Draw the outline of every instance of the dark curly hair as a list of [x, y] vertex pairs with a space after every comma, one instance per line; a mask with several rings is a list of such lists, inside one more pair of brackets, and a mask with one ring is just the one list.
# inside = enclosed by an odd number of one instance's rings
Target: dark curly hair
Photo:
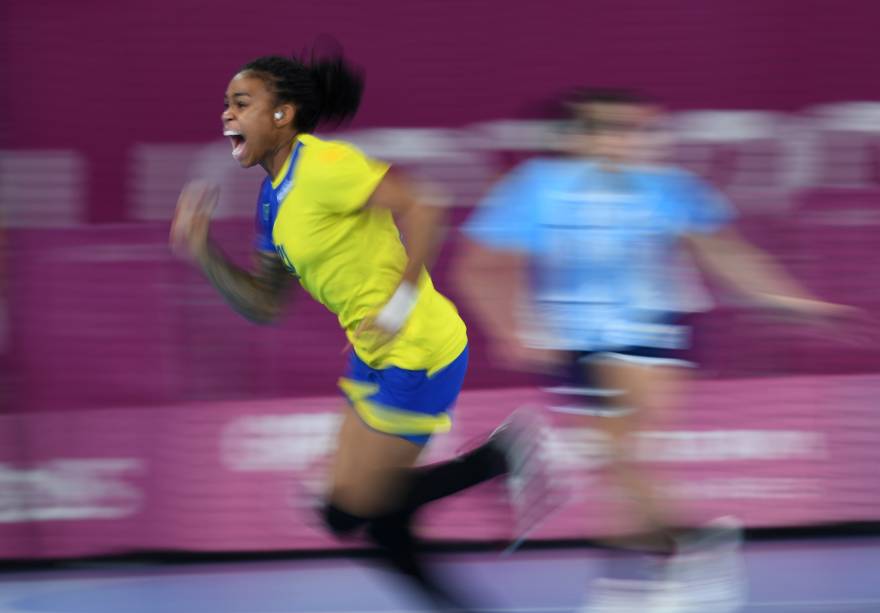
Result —
[[320, 123], [329, 122], [338, 124], [354, 116], [359, 106], [364, 86], [363, 71], [347, 63], [340, 54], [329, 58], [305, 60], [294, 56], [290, 57], [272, 55], [260, 57], [245, 64], [239, 72], [248, 72], [263, 80], [279, 102], [293, 104], [297, 109], [294, 126], [299, 133], [313, 132]]

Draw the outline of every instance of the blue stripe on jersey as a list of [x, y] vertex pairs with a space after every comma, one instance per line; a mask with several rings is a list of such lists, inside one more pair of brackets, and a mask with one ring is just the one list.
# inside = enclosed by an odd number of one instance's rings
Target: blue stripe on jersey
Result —
[[262, 183], [257, 204], [256, 219], [256, 234], [255, 245], [258, 250], [265, 251], [275, 251], [275, 246], [272, 237], [272, 232], [281, 204], [292, 189], [296, 165], [302, 148], [302, 143], [298, 141], [295, 145], [287, 171], [278, 188], [274, 190], [270, 176], [266, 177]]

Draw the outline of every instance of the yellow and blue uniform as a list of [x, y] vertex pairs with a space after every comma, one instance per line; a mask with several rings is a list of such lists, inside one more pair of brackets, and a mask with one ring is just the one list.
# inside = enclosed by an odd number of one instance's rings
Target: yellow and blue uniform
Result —
[[291, 272], [297, 276], [305, 291], [335, 314], [353, 346], [349, 374], [340, 380], [340, 387], [366, 424], [377, 430], [403, 436], [415, 442], [424, 442], [431, 433], [450, 429], [449, 412], [460, 390], [467, 362], [467, 330], [454, 305], [436, 290], [427, 271], [421, 271], [418, 299], [405, 325], [391, 342], [377, 347], [369, 336], [355, 337], [353, 333], [363, 318], [375, 315], [394, 293], [409, 260], [389, 210], [364, 206], [388, 170], [388, 165], [370, 158], [351, 145], [337, 141], [325, 141], [311, 135], [300, 135], [276, 179], [264, 179], [257, 210], [257, 249], [277, 252]]

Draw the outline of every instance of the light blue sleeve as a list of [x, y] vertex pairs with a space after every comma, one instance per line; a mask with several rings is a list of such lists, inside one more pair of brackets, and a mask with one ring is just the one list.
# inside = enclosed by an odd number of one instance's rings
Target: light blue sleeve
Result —
[[538, 232], [537, 213], [541, 189], [544, 180], [541, 163], [529, 161], [518, 166], [493, 187], [461, 228], [462, 232], [471, 240], [484, 246], [495, 249], [533, 253], [536, 249]]
[[674, 198], [681, 211], [682, 217], [681, 233], [712, 233], [721, 229], [733, 221], [736, 216], [734, 207], [721, 192], [697, 176], [687, 171], [679, 170], [674, 173], [671, 182], [671, 189], [668, 193], [668, 197]]

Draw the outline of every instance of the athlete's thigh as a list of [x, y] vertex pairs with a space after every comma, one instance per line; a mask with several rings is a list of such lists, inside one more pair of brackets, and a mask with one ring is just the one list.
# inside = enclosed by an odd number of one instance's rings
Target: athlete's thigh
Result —
[[634, 416], [634, 421], [643, 422], [664, 419], [667, 415], [678, 403], [683, 389], [690, 377], [688, 368], [677, 366], [635, 363], [611, 357], [594, 360], [588, 367], [593, 369], [594, 376], [604, 388], [615, 390], [620, 393], [609, 397], [613, 403]]
[[330, 499], [354, 514], [369, 514], [379, 512], [392, 505], [403, 483], [403, 472], [415, 464], [423, 447], [400, 437], [376, 431], [368, 427], [351, 407], [346, 407], [337, 440], [337, 446], [330, 477]]

